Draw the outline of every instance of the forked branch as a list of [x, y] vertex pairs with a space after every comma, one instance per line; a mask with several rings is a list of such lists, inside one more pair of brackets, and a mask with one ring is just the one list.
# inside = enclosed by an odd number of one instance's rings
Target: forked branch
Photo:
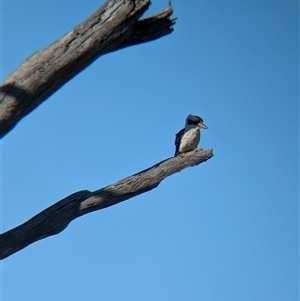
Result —
[[10, 75], [0, 87], [0, 138], [5, 135], [25, 116], [33, 110], [67, 82], [102, 55], [122, 48], [157, 39], [172, 32], [175, 19], [170, 18], [173, 11], [170, 5], [161, 13], [145, 19], [139, 19], [150, 5], [150, 0], [108, 0], [102, 7], [86, 20], [60, 39], [44, 49], [35, 53], [24, 61], [21, 66]]

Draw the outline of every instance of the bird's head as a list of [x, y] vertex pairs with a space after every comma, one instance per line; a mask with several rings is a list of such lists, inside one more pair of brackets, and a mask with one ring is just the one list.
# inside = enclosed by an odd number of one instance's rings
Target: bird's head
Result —
[[195, 115], [189, 114], [186, 119], [186, 126], [191, 125], [195, 125], [200, 128], [207, 129], [209, 128], [203, 123], [203, 119], [200, 117]]

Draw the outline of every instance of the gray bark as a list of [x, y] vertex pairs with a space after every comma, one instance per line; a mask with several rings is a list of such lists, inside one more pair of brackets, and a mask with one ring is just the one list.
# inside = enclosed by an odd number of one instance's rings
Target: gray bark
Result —
[[150, 5], [150, 0], [109, 0], [102, 7], [86, 20], [60, 39], [44, 49], [35, 53], [24, 61], [19, 68], [8, 77], [0, 87], [0, 138], [5, 135], [25, 116], [33, 110], [57, 90], [100, 56], [122, 48], [157, 39], [173, 31], [172, 26], [176, 20], [170, 18], [173, 11], [170, 5], [161, 13], [145, 19], [139, 19]]
[[212, 149], [204, 151], [197, 148], [197, 150], [172, 158], [162, 161], [149, 168], [106, 187], [92, 192], [85, 190], [74, 193], [51, 206], [21, 225], [0, 235], [0, 259], [3, 259], [24, 248], [34, 242], [59, 233], [65, 229], [71, 221], [85, 214], [111, 206], [156, 188], [165, 178], [188, 167], [197, 165], [206, 161], [213, 156]]
[[[0, 87], [0, 137], [6, 135], [17, 123], [69, 80], [89, 65], [101, 55], [126, 47], [154, 40], [172, 32], [175, 19], [170, 18], [173, 11], [170, 5], [161, 13], [145, 19], [139, 19], [150, 5], [150, 0], [109, 0], [102, 7], [86, 20], [60, 39], [41, 51], [35, 53], [22, 63], [20, 67], [10, 75]], [[194, 166], [206, 161], [213, 156], [212, 150], [196, 150], [180, 156], [162, 161], [149, 168], [106, 187], [93, 192], [85, 190], [74, 193], [51, 206], [30, 219], [26, 222], [0, 235], [0, 259], [3, 259], [39, 240], [59, 233], [65, 229], [71, 221], [85, 214], [114, 205], [148, 191], [158, 186], [165, 178], [190, 166]]]

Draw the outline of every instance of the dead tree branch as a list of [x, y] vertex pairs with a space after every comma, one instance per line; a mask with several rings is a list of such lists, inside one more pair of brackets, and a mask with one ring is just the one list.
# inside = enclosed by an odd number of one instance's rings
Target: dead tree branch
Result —
[[24, 61], [19, 68], [12, 73], [0, 87], [0, 138], [5, 135], [25, 116], [33, 110], [67, 82], [102, 55], [122, 48], [157, 39], [172, 32], [175, 19], [170, 18], [173, 11], [170, 5], [161, 13], [145, 19], [139, 20], [150, 5], [150, 0], [109, 0], [102, 7], [86, 20], [60, 39], [44, 49], [35, 53]]
[[143, 193], [151, 190], [159, 185], [162, 180], [175, 173], [179, 172], [185, 168], [197, 165], [206, 161], [213, 156], [212, 149], [204, 151], [198, 150], [186, 153], [183, 157], [179, 156], [162, 161], [149, 168], [106, 187], [92, 192], [85, 190], [74, 193], [51, 206], [38, 214], [23, 224], [15, 228], [4, 233], [0, 237], [0, 243], [1, 247], [0, 254], [0, 259], [3, 259], [24, 248], [34, 242], [59, 233], [65, 229], [71, 221], [85, 214], [114, 205]]

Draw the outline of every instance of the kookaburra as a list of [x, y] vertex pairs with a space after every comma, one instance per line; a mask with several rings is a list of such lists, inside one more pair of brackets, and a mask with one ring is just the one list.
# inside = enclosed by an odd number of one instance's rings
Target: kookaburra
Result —
[[181, 129], [176, 135], [175, 142], [175, 154], [174, 156], [191, 151], [197, 148], [198, 145], [200, 140], [200, 128], [207, 129], [208, 127], [203, 123], [203, 119], [201, 117], [194, 115], [189, 114], [186, 119], [185, 128]]

